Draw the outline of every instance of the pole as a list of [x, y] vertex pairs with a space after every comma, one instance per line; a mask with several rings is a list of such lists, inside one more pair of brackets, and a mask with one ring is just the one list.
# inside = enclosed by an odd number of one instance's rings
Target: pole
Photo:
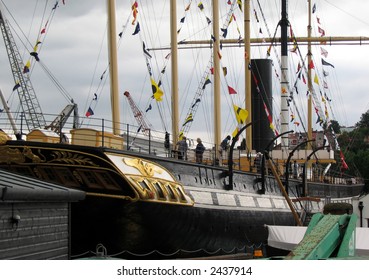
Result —
[[22, 136], [22, 134], [18, 129], [15, 123], [12, 113], [10, 111], [6, 101], [0, 88], [0, 98], [3, 104], [4, 108], [4, 109], [6, 112], [11, 125], [15, 135], [17, 139], [17, 140], [21, 140]]
[[[246, 96], [245, 103], [245, 107], [248, 113], [247, 123], [252, 123], [252, 109], [251, 105], [252, 101], [251, 90], [251, 72], [249, 68], [251, 56], [251, 52], [250, 31], [250, 0], [245, 0], [244, 11], [245, 30], [244, 31], [245, 44], [244, 49], [245, 47], [245, 90]], [[246, 146], [251, 152], [253, 148], [252, 145], [252, 130], [251, 126], [246, 129]]]
[[282, 183], [278, 174], [272, 161], [269, 157], [269, 155], [267, 152], [266, 154], [268, 165], [272, 172], [274, 176], [277, 181], [279, 187], [288, 204], [291, 211], [296, 222], [298, 226], [302, 226], [303, 225], [302, 222], [295, 209], [290, 198], [289, 197]]
[[179, 139], [179, 129], [178, 127], [179, 121], [178, 98], [179, 100], [178, 93], [179, 89], [178, 82], [178, 55], [177, 32], [177, 20], [176, 11], [177, 7], [176, 4], [176, 0], [170, 0], [170, 19], [171, 25], [170, 23], [171, 45], [171, 58], [172, 68], [171, 66], [172, 83], [171, 87], [172, 91], [171, 108], [172, 106], [172, 133], [173, 147]]
[[[309, 93], [308, 98], [308, 109], [307, 107], [308, 113], [308, 121], [307, 128], [308, 126], [307, 137], [308, 139], [312, 139], [312, 71], [311, 67], [309, 67], [312, 60], [311, 43], [312, 42], [308, 41], [308, 55], [307, 53], [308, 61], [308, 89]], [[312, 31], [311, 20], [311, 0], [308, 0], [308, 10], [309, 8], [308, 15], [308, 28], [307, 26], [308, 38], [312, 37], [311, 36]], [[308, 150], [312, 149], [312, 147], [310, 143], [308, 146]]]
[[[221, 141], [221, 112], [220, 107], [221, 109], [220, 90], [220, 60], [219, 56], [220, 52], [219, 24], [219, 5], [218, 0], [213, 0], [213, 34], [214, 38], [213, 47], [213, 54], [214, 66], [213, 64], [214, 72], [214, 114], [214, 136], [215, 152], [219, 149]], [[215, 159], [217, 158], [217, 153], [215, 153]]]
[[120, 135], [120, 123], [119, 100], [119, 96], [118, 73], [117, 50], [116, 36], [117, 34], [116, 29], [115, 0], [107, 0], [108, 20], [108, 37], [109, 59], [110, 85], [111, 101], [113, 129], [113, 133], [116, 135]]
[[[281, 15], [282, 17], [280, 22], [281, 32], [281, 93], [281, 132], [282, 134], [289, 129], [289, 110], [288, 105], [289, 91], [288, 68], [288, 29], [287, 6], [287, 0], [282, 0], [282, 11]], [[282, 159], [284, 154], [288, 151], [288, 135], [284, 135], [281, 139]]]

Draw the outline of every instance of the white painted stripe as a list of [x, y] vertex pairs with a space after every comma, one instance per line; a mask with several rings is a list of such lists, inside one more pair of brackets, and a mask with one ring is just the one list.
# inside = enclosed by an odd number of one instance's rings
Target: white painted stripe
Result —
[[273, 199], [274, 204], [276, 208], [280, 208], [281, 209], [286, 208], [285, 201], [282, 199]]
[[193, 197], [196, 205], [197, 204], [208, 204], [212, 205], [213, 203], [212, 197], [210, 192], [202, 192], [192, 191], [190, 193]]
[[253, 198], [254, 197], [240, 195], [239, 197], [240, 205], [244, 207], [256, 207], [255, 202]]
[[217, 196], [219, 205], [234, 206], [236, 206], [236, 202], [234, 196], [235, 195], [229, 194], [224, 194], [218, 193]]
[[257, 198], [258, 203], [260, 207], [265, 208], [270, 208], [272, 207], [271, 200], [268, 198]]

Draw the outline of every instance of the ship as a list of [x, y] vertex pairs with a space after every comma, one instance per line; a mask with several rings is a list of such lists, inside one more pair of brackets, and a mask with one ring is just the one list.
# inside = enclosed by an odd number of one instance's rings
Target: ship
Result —
[[[118, 102], [116, 44], [113, 34], [117, 34], [114, 21], [109, 26], [109, 67], [112, 98], [112, 121], [98, 120], [100, 125], [81, 126], [79, 121], [68, 124], [67, 119], [76, 106], [69, 106], [47, 126], [43, 120], [44, 115], [35, 109], [24, 110], [24, 122], [33, 122], [25, 140], [14, 125], [15, 140], [3, 127], [0, 136], [0, 168], [5, 170], [84, 191], [86, 195], [85, 200], [71, 204], [71, 258], [82, 258], [94, 255], [96, 246], [104, 246], [109, 256], [127, 259], [151, 259], [190, 258], [251, 252], [258, 250], [265, 251], [268, 234], [267, 225], [303, 225], [315, 212], [321, 212], [326, 202], [346, 202], [362, 193], [364, 184], [359, 178], [330, 176], [327, 169], [317, 177], [313, 173], [312, 163], [322, 162], [327, 166], [336, 161], [325, 144], [309, 146], [313, 136], [308, 136], [303, 149], [288, 149], [288, 128], [278, 133], [271, 129], [270, 120], [265, 114], [262, 103], [254, 106], [259, 115], [249, 114], [255, 120], [238, 123], [240, 129], [231, 141], [227, 151], [219, 152], [221, 142], [219, 122], [216, 117], [214, 126], [219, 128], [214, 138], [214, 148], [205, 151], [203, 162], [195, 162], [195, 151], [188, 151], [186, 160], [179, 159], [175, 143], [183, 136], [178, 126], [178, 114], [175, 103], [178, 96], [173, 92], [172, 140], [163, 137], [162, 141], [155, 141], [148, 129], [140, 138], [128, 130], [121, 131]], [[20, 90], [29, 87], [29, 81], [22, 71], [25, 65], [20, 60], [5, 17], [1, 13], [0, 24], [8, 51]], [[217, 0], [213, 0], [214, 38], [211, 42], [214, 53], [212, 67], [215, 73], [220, 73], [219, 53], [220, 49], [219, 27], [216, 22]], [[294, 178], [288, 174], [291, 160], [296, 160], [305, 165], [300, 175]], [[246, 148], [235, 148], [238, 137], [244, 132], [259, 137], [255, 145], [249, 136], [246, 140]], [[256, 60], [246, 57], [251, 68], [270, 64], [269, 60]], [[115, 0], [107, 0], [110, 19], [115, 19]], [[174, 65], [178, 45], [172, 42], [171, 58]], [[214, 75], [214, 95], [219, 96], [220, 86]], [[171, 40], [176, 43], [176, 24], [172, 24]], [[287, 36], [287, 13], [284, 9], [284, 30]], [[33, 104], [37, 98], [25, 98], [24, 104]], [[136, 138], [139, 148], [129, 145], [132, 137]], [[177, 67], [172, 66], [172, 77], [178, 77]], [[221, 103], [215, 96], [214, 107], [219, 110]], [[172, 82], [173, 89], [178, 88], [178, 79]], [[12, 121], [12, 112], [6, 110], [8, 119]], [[282, 87], [288, 86], [288, 80], [283, 80]], [[250, 1], [245, 1], [245, 11], [250, 5]], [[286, 43], [281, 55], [286, 55]], [[263, 75], [252, 80], [264, 80]], [[245, 40], [245, 50], [250, 47]], [[260, 166], [255, 159], [260, 156]], [[171, 1], [171, 5], [175, 6], [177, 1]], [[249, 75], [257, 71], [247, 71]], [[251, 86], [251, 76], [247, 86]]]

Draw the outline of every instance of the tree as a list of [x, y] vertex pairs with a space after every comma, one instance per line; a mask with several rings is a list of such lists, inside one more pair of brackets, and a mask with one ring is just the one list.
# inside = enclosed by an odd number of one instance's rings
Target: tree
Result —
[[357, 170], [363, 178], [369, 178], [369, 169], [366, 167], [369, 166], [369, 109], [367, 112], [363, 113], [358, 123], [356, 123], [354, 131], [349, 132], [345, 132], [339, 135], [337, 139], [341, 149], [345, 156], [345, 160], [349, 167], [348, 174], [355, 176], [357, 176]]
[[337, 134], [341, 133], [341, 127], [339, 123], [337, 123], [339, 122], [335, 120], [331, 120], [331, 126], [335, 134]]
[[369, 128], [369, 109], [366, 113], [362, 114], [360, 121], [357, 124], [356, 122], [356, 127], [359, 128]]

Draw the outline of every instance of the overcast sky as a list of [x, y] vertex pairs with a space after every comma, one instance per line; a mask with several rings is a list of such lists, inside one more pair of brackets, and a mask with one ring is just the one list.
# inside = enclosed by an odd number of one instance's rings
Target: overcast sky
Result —
[[[41, 36], [40, 58], [47, 67], [80, 107], [80, 114], [83, 116], [89, 105], [93, 106], [96, 118], [109, 118], [110, 106], [106, 97], [109, 93], [109, 87], [105, 85], [97, 104], [92, 102], [93, 93], [98, 91], [100, 76], [107, 66], [106, 49], [106, 6], [103, 0], [65, 0], [65, 5], [60, 0], [54, 15], [46, 27], [47, 33]], [[330, 88], [329, 92], [335, 112], [335, 117], [341, 125], [354, 125], [360, 118], [361, 114], [368, 110], [369, 92], [369, 60], [368, 56], [369, 45], [358, 46], [347, 45], [343, 46], [325, 46], [329, 53], [326, 59], [336, 67], [329, 70]], [[142, 111], [148, 106], [150, 91], [150, 84], [145, 67], [145, 61], [140, 51], [136, 56], [133, 51], [141, 50], [140, 42], [130, 42], [134, 28], [131, 24], [132, 18], [130, 8], [132, 1], [117, 0], [117, 23], [118, 33], [128, 20], [126, 32], [119, 48], [120, 63], [119, 70], [121, 74], [120, 91], [130, 90]], [[360, 0], [319, 0], [314, 2], [317, 9], [312, 21], [319, 17], [326, 36], [369, 36], [369, 21], [367, 17], [369, 2]], [[42, 1], [2, 0], [6, 7], [4, 13], [14, 29], [13, 34], [25, 62], [29, 57], [25, 49], [30, 50], [50, 14], [56, 1], [49, 1], [45, 9], [46, 0]], [[31, 77], [33, 85], [44, 113], [59, 113], [68, 102], [58, 92], [42, 68], [35, 64]], [[139, 21], [147, 21], [149, 10], [164, 22], [159, 25], [153, 21], [151, 25], [160, 31], [162, 37], [147, 43], [151, 47], [169, 46], [169, 30], [168, 23], [169, 1], [155, 0], [157, 1], [139, 1]], [[0, 86], [12, 109], [16, 110], [17, 97], [10, 94], [14, 85], [2, 39], [0, 45]], [[293, 25], [296, 36], [306, 36], [306, 1], [293, 0], [289, 2], [289, 19]], [[269, 23], [270, 32], [274, 32], [275, 25], [280, 15], [280, 1], [259, 0]], [[180, 76], [185, 77], [194, 75], [196, 71], [190, 66], [194, 64], [185, 57], [180, 67]], [[122, 102], [121, 107], [125, 118], [122, 122], [134, 121], [122, 94]], [[178, 21], [183, 14], [184, 8], [189, 1], [177, 1], [179, 14]], [[165, 127], [159, 124], [154, 129], [170, 129], [168, 120], [171, 116], [163, 115], [167, 122]], [[159, 114], [153, 114], [149, 121], [156, 124]], [[143, 6], [151, 5], [154, 2], [156, 7], [151, 10], [147, 9], [145, 14]], [[180, 93], [185, 91], [189, 84], [185, 81], [180, 87]], [[167, 51], [161, 51], [158, 55], [163, 63]], [[141, 27], [145, 37], [149, 38], [148, 27]], [[185, 116], [188, 108], [181, 108], [181, 121]], [[228, 129], [225, 134], [232, 133], [229, 121], [224, 125]], [[253, 50], [251, 55], [260, 56], [259, 50]], [[255, 36], [262, 36], [256, 32], [259, 27], [253, 26]], [[162, 84], [169, 86], [170, 82], [164, 79]], [[257, 2], [252, 0], [253, 8], [257, 8]], [[162, 65], [157, 66], [153, 63], [153, 68], [161, 69]], [[223, 7], [226, 0], [219, 0]], [[206, 7], [210, 1], [202, 1]], [[202, 132], [201, 123], [197, 130]], [[242, 90], [241, 81], [237, 86]], [[205, 14], [210, 17], [209, 13], [205, 10]], [[225, 118], [229, 118], [229, 110]], [[146, 97], [141, 93], [146, 91]], [[201, 1], [192, 1], [197, 4]], [[252, 21], [256, 19], [253, 14]], [[25, 35], [29, 38], [27, 43]], [[191, 101], [191, 96], [186, 102]], [[258, 17], [262, 17], [259, 11]]]

